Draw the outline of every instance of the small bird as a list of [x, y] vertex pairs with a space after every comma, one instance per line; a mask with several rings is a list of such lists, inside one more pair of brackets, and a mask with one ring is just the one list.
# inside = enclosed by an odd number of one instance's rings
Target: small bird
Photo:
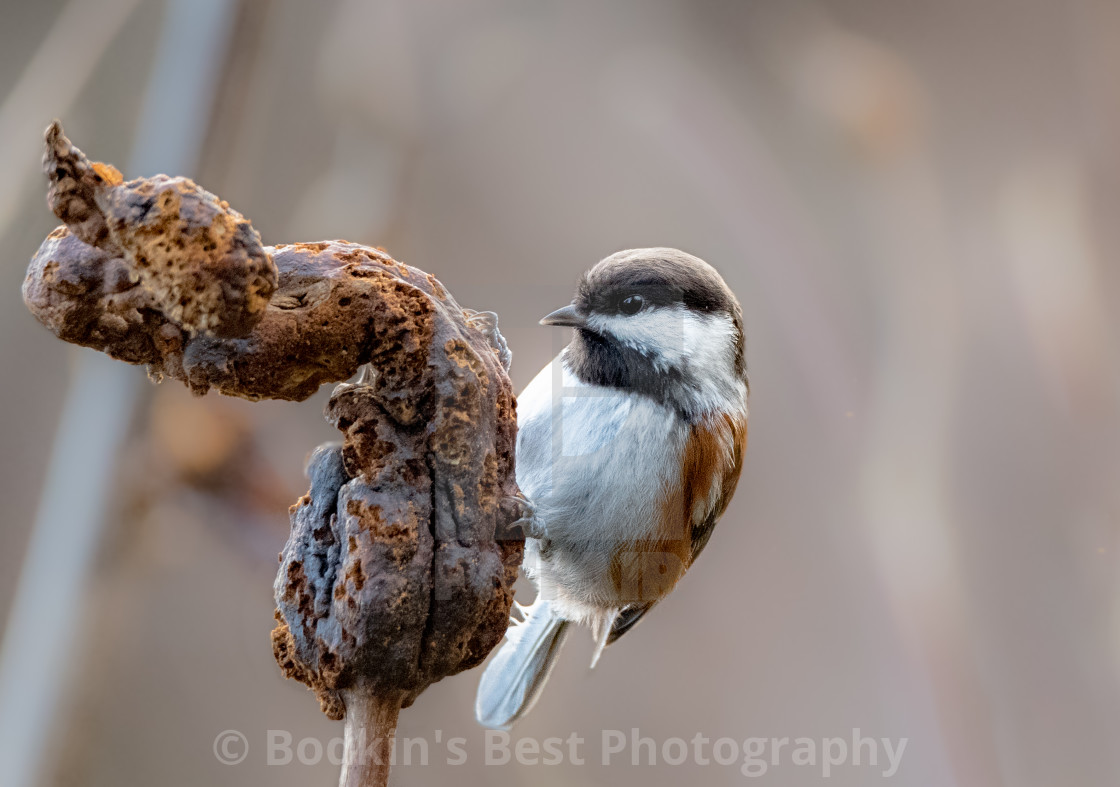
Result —
[[541, 325], [574, 327], [573, 339], [518, 397], [517, 482], [524, 495], [526, 544], [522, 567], [539, 592], [531, 606], [516, 605], [524, 620], [512, 620], [505, 642], [484, 670], [476, 701], [476, 718], [488, 728], [508, 728], [535, 704], [572, 623], [590, 626], [597, 643], [592, 667], [604, 649], [632, 628], [679, 580], [700, 554], [736, 488], [747, 440], [748, 388], [741, 306], [716, 270], [699, 258], [672, 248], [623, 250], [604, 259], [581, 277], [572, 303], [542, 318]]

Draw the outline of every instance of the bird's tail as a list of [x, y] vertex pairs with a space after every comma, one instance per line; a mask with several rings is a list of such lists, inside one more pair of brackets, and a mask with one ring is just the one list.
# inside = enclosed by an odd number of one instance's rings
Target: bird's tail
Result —
[[506, 639], [483, 673], [478, 690], [475, 710], [478, 723], [490, 728], [506, 729], [529, 710], [537, 700], [554, 664], [568, 629], [568, 621], [557, 616], [549, 602], [539, 597], [531, 606], [521, 608], [525, 619], [521, 622], [514, 621], [507, 632]]

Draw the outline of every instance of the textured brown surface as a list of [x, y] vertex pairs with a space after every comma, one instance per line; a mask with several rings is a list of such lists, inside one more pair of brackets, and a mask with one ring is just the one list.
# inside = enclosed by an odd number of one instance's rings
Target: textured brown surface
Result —
[[162, 313], [189, 331], [211, 333], [222, 336], [245, 336], [261, 318], [277, 285], [277, 273], [251, 224], [224, 202], [185, 178], [160, 175], [124, 183], [120, 172], [110, 165], [91, 162], [65, 137], [57, 120], [47, 129], [44, 168], [50, 182], [48, 204], [82, 242], [123, 259], [131, 280], [140, 280]]
[[498, 350], [435, 278], [374, 249], [342, 241], [263, 247], [249, 224], [226, 204], [184, 179], [161, 176], [124, 183], [116, 169], [87, 161], [54, 124], [47, 133], [50, 205], [67, 224], [51, 233], [31, 262], [23, 290], [27, 307], [60, 338], [148, 368], [150, 376], [178, 378], [199, 394], [211, 389], [250, 399], [305, 399], [324, 383], [346, 380], [367, 362], [373, 371], [356, 384], [338, 385], [327, 407], [327, 417], [343, 434], [342, 444], [319, 447], [309, 463], [310, 491], [291, 508], [291, 531], [275, 586], [279, 624], [273, 633], [274, 653], [284, 672], [315, 689], [328, 716], [342, 718], [348, 692], [400, 696], [406, 706], [432, 682], [480, 663], [505, 632], [521, 550], [520, 540], [496, 541], [518, 515], [513, 467], [516, 422], [512, 389]]

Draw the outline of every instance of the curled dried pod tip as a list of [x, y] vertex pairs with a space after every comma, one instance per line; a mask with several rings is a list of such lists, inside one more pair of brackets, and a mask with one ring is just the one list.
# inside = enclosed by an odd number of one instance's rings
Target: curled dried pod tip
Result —
[[230, 337], [245, 336], [261, 318], [277, 285], [277, 271], [250, 222], [227, 204], [186, 178], [161, 175], [127, 181], [114, 166], [90, 161], [65, 135], [57, 120], [48, 127], [45, 137], [44, 169], [49, 181], [48, 205], [81, 242], [123, 259], [131, 279], [139, 280], [155, 300], [161, 312], [188, 331]]

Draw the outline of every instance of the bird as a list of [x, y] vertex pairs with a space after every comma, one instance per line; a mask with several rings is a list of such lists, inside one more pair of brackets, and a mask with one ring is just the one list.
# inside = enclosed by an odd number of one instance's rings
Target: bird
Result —
[[743, 316], [739, 302], [716, 269], [696, 256], [669, 247], [622, 250], [602, 260], [581, 276], [571, 303], [539, 320], [542, 325], [574, 328], [571, 341], [529, 384], [517, 400], [516, 480], [522, 495], [525, 547], [522, 569], [538, 591], [530, 606], [513, 605], [522, 618], [512, 617], [504, 642], [482, 672], [475, 707], [477, 721], [488, 728], [508, 729], [534, 706], [573, 625], [589, 626], [596, 642], [592, 668], [605, 648], [632, 629], [673, 588], [702, 552], [736, 488], [746, 451], [749, 395]]

